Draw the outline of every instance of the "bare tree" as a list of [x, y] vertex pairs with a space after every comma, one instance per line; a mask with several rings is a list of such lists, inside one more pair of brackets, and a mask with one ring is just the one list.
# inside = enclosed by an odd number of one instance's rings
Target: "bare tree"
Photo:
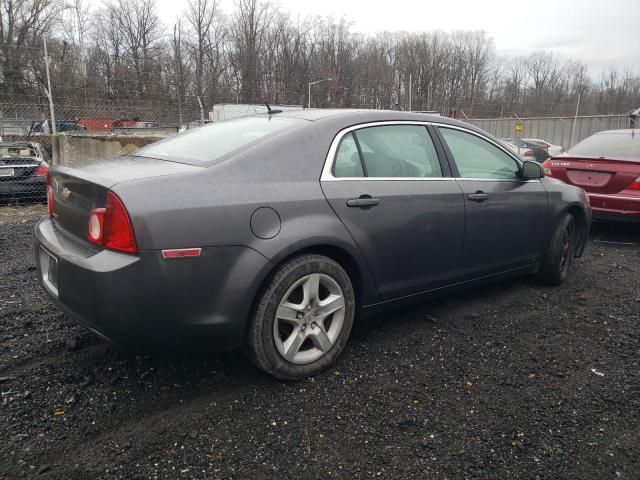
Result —
[[596, 80], [584, 64], [547, 52], [536, 52], [526, 57], [501, 57], [496, 54], [492, 39], [483, 31], [440, 32], [383, 32], [373, 35], [356, 34], [347, 18], [295, 18], [260, 0], [238, 0], [229, 16], [224, 16], [218, 0], [190, 0], [179, 20], [165, 33], [153, 0], [108, 0], [100, 6], [88, 0], [0, 0], [0, 110], [27, 118], [43, 114], [45, 104], [42, 41], [46, 34], [53, 63], [51, 69], [53, 88], [61, 118], [88, 115], [123, 118], [145, 117], [162, 121], [183, 123], [204, 116], [213, 103], [243, 101], [306, 104], [309, 82], [332, 78], [313, 87], [312, 104], [330, 107], [408, 108], [410, 93], [412, 109], [435, 110], [452, 116], [572, 115], [579, 95], [582, 113], [621, 113], [640, 105], [640, 73], [633, 69], [607, 69]]
[[4, 84], [8, 94], [13, 95], [16, 91], [20, 91], [37, 75], [42, 56], [40, 48], [43, 36], [49, 33], [49, 29], [62, 7], [61, 3], [57, 0], [0, 0], [0, 53], [4, 78]]
[[133, 63], [136, 77], [136, 89], [139, 97], [145, 93], [150, 71], [150, 56], [151, 48], [160, 36], [159, 30], [160, 22], [157, 14], [154, 0], [117, 0], [115, 4], [110, 4], [109, 8], [113, 11], [117, 27], [122, 36], [124, 46]]
[[267, 30], [271, 25], [273, 18], [273, 9], [269, 3], [260, 3], [256, 0], [239, 0], [231, 27], [231, 59], [232, 67], [236, 72], [236, 77], [239, 81], [242, 100], [246, 102], [261, 102], [262, 98], [260, 81], [261, 73], [260, 55]]

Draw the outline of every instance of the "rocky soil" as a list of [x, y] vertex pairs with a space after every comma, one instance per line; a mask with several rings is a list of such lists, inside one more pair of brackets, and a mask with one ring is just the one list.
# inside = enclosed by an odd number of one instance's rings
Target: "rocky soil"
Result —
[[0, 207], [0, 479], [189, 478], [202, 479], [253, 478], [399, 478], [498, 479], [513, 478], [640, 479], [640, 225], [596, 225], [585, 256], [575, 261], [569, 282], [558, 288], [544, 287], [527, 278], [500, 283], [356, 323], [350, 343], [334, 369], [299, 383], [280, 383], [260, 373], [239, 353], [214, 356], [175, 354], [136, 355], [100, 342], [56, 309], [37, 284], [30, 231], [43, 207]]

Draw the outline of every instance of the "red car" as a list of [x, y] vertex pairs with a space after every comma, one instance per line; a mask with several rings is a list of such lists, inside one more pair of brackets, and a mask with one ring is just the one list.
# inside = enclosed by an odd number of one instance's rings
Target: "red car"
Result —
[[551, 158], [542, 163], [546, 175], [582, 188], [588, 193], [594, 218], [633, 221], [640, 222], [640, 129], [625, 129], [599, 132], [580, 142], [563, 154]]

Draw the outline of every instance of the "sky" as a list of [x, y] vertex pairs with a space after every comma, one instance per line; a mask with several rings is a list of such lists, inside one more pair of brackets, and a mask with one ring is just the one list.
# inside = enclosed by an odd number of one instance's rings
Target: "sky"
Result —
[[[593, 74], [609, 66], [621, 69], [630, 68], [640, 72], [640, 0], [395, 0], [391, 2], [378, 0], [278, 0], [281, 10], [290, 12], [294, 16], [333, 16], [336, 20], [343, 16], [352, 23], [354, 32], [373, 33], [380, 31], [485, 30], [495, 41], [497, 53], [501, 55], [525, 55], [538, 50], [552, 50], [566, 57], [584, 62]], [[163, 21], [169, 26], [185, 8], [188, 0], [156, 0]], [[226, 14], [233, 11], [235, 0], [220, 0], [222, 9]]]

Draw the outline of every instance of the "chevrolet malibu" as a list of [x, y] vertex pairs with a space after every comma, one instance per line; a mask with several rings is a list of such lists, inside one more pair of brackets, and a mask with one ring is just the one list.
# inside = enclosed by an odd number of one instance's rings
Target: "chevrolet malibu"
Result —
[[252, 361], [261, 369], [281, 379], [298, 379], [318, 372], [332, 364], [346, 345], [355, 316], [364, 318], [383, 309], [499, 279], [530, 273], [556, 286], [566, 279], [572, 258], [582, 255], [592, 214], [584, 190], [545, 176], [539, 163], [521, 160], [494, 138], [471, 125], [437, 116], [393, 111], [301, 110], [266, 114], [207, 125], [142, 148], [132, 155], [77, 167], [57, 166], [51, 169], [47, 186], [49, 214], [35, 227], [35, 250], [40, 282], [58, 306], [95, 334], [119, 344], [137, 346], [203, 346], [211, 351], [243, 347]]

